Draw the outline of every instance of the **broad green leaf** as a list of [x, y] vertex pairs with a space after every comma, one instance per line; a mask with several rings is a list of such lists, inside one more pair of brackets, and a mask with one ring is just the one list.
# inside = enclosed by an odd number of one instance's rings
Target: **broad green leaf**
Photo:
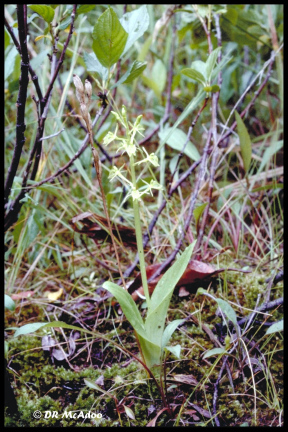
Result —
[[219, 47], [212, 51], [208, 58], [206, 62], [206, 72], [208, 81], [210, 82], [213, 70], [217, 61], [217, 58], [221, 48]]
[[165, 349], [166, 350], [171, 352], [176, 358], [180, 359], [181, 347], [178, 343], [177, 345], [173, 346], [166, 346]]
[[197, 295], [202, 294], [207, 296], [216, 301], [219, 307], [225, 316], [233, 323], [236, 330], [238, 333], [238, 327], [237, 318], [236, 314], [234, 310], [230, 305], [229, 303], [224, 300], [215, 297], [204, 289], [200, 287], [197, 291]]
[[168, 130], [168, 134], [166, 131], [165, 133], [161, 139], [159, 148], [160, 148], [166, 143], [170, 136], [175, 131], [179, 124], [181, 124], [188, 116], [200, 103], [204, 98], [205, 96], [203, 89], [200, 89], [195, 97], [191, 100], [182, 113], [178, 118], [178, 119], [174, 124], [172, 128]]
[[222, 355], [226, 353], [226, 352], [225, 348], [213, 348], [213, 349], [206, 351], [204, 355], [203, 354], [203, 359], [216, 355], [221, 355], [222, 353]]
[[[186, 135], [182, 130], [178, 129], [174, 129], [171, 127], [159, 132], [159, 136], [162, 141], [167, 135], [169, 136], [167, 140], [166, 139], [166, 144], [168, 145], [179, 152], [182, 152], [187, 139]], [[194, 161], [196, 161], [200, 159], [200, 155], [196, 147], [190, 142], [189, 140], [184, 150], [184, 153]]]
[[17, 337], [21, 335], [24, 335], [36, 332], [38, 330], [46, 325], [48, 323], [38, 323], [40, 322], [36, 323], [27, 324], [21, 327], [15, 331], [14, 336], [15, 337]]
[[141, 74], [145, 68], [146, 68], [147, 64], [146, 62], [140, 62], [136, 60], [135, 60], [124, 75], [120, 78], [120, 80], [111, 87], [111, 90], [116, 87], [123, 83], [129, 83], [131, 82]]
[[204, 79], [206, 83], [208, 79], [207, 72], [207, 64], [204, 62], [200, 60], [197, 60], [193, 62], [192, 61], [191, 68], [192, 69], [196, 71], [201, 74], [204, 78]]
[[266, 334], [266, 335], [271, 334], [282, 331], [284, 330], [283, 325], [283, 319], [273, 324], [267, 329]]
[[252, 146], [250, 138], [248, 132], [244, 123], [237, 111], [235, 111], [235, 115], [237, 123], [238, 133], [240, 142], [240, 146], [242, 158], [243, 159], [244, 169], [247, 175], [250, 166], [252, 153]]
[[90, 11], [95, 9], [96, 5], [94, 4], [90, 5], [88, 4], [84, 4], [82, 5], [78, 5], [77, 8], [76, 12], [77, 14], [78, 15], [90, 12]]
[[84, 60], [86, 65], [87, 71], [96, 72], [99, 74], [102, 80], [107, 80], [108, 76], [108, 69], [102, 65], [98, 59], [97, 58], [94, 52], [90, 54], [84, 52]]
[[52, 7], [45, 5], [29, 5], [29, 8], [35, 12], [43, 18], [47, 23], [51, 23], [53, 21], [54, 15], [54, 10]]
[[5, 294], [5, 298], [4, 302], [5, 308], [9, 309], [10, 311], [14, 311], [15, 309], [15, 303], [11, 297]]
[[201, 74], [201, 73], [194, 69], [188, 68], [184, 68], [186, 69], [181, 70], [181, 73], [186, 76], [196, 81], [204, 86], [206, 82], [205, 76]]
[[181, 325], [184, 321], [185, 323], [185, 319], [178, 319], [169, 323], [167, 327], [165, 329], [162, 338], [162, 348], [165, 348], [167, 345], [172, 335], [179, 325]]
[[156, 365], [159, 365], [161, 361], [161, 353], [162, 355], [161, 345], [149, 340], [145, 334], [143, 333], [139, 334], [137, 331], [137, 335], [138, 339], [141, 349], [141, 353], [147, 367], [150, 368]]
[[222, 311], [226, 316], [234, 325], [237, 330], [238, 325], [237, 322], [237, 318], [236, 314], [234, 310], [229, 303], [224, 300], [217, 298], [214, 299], [217, 301], [218, 305]]
[[150, 307], [148, 310], [147, 317], [145, 323], [145, 330], [148, 339], [161, 347], [162, 345], [162, 339], [167, 312], [174, 288], [186, 269], [194, 248], [195, 242], [193, 242], [164, 274], [157, 284], [151, 297], [151, 302]]
[[[129, 83], [131, 82], [141, 74], [145, 69], [147, 65], [147, 62], [144, 62], [134, 61], [130, 68], [129, 69], [129, 73], [127, 77], [126, 79], [125, 77], [124, 83]], [[127, 74], [123, 75], [126, 76], [126, 75]]]
[[128, 34], [128, 36], [124, 50], [122, 56], [127, 52], [139, 37], [141, 37], [148, 28], [149, 24], [149, 16], [146, 5], [144, 5], [139, 8], [131, 12], [124, 14], [120, 21], [124, 29]]
[[92, 36], [94, 40], [92, 47], [98, 59], [103, 66], [109, 69], [112, 65], [118, 61], [125, 47], [128, 35], [122, 26], [116, 14], [113, 9], [109, 7], [99, 18], [96, 23], [93, 30]]
[[167, 71], [165, 66], [163, 62], [159, 59], [157, 59], [154, 64], [152, 70], [151, 75], [151, 79], [155, 82], [157, 83], [158, 93], [161, 97], [161, 94], [165, 88], [167, 76]]
[[66, 17], [60, 24], [59, 24], [57, 28], [60, 30], [64, 30], [69, 27], [69, 24], [70, 26], [72, 20], [71, 16]]
[[204, 18], [204, 17], [208, 17], [210, 13], [209, 6], [210, 5], [205, 5], [197, 4], [197, 10], [200, 16]]
[[109, 281], [107, 281], [103, 284], [103, 288], [110, 292], [114, 296], [115, 296], [121, 307], [123, 312], [128, 320], [136, 331], [138, 333], [144, 333], [144, 325], [143, 320], [136, 304], [129, 293], [125, 290], [116, 284]]

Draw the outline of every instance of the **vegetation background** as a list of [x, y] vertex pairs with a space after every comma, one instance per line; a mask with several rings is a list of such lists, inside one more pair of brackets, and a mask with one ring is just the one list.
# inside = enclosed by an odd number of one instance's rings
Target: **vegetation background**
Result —
[[[7, 406], [6, 426], [139, 426], [154, 425], [279, 426], [283, 424], [283, 335], [281, 331], [283, 282], [283, 5], [142, 5], [149, 17], [147, 29], [117, 63], [112, 84], [120, 79], [135, 60], [147, 63], [145, 70], [131, 83], [117, 85], [111, 92], [118, 108], [125, 104], [131, 122], [143, 113], [144, 137], [139, 141], [148, 153], [156, 152], [160, 165], [154, 173], [164, 190], [143, 198], [141, 217], [144, 229], [157, 222], [147, 239], [145, 260], [147, 265], [169, 262], [170, 257], [196, 239], [195, 259], [214, 268], [237, 268], [239, 272], [226, 271], [176, 290], [171, 303], [167, 320], [186, 318], [185, 324], [173, 335], [173, 344], [181, 344], [181, 357], [168, 356], [165, 362], [165, 393], [171, 411], [164, 409], [157, 388], [137, 362], [119, 349], [119, 344], [135, 355], [138, 351], [132, 329], [117, 305], [101, 287], [106, 280], [119, 280], [115, 254], [106, 231], [101, 194], [73, 83], [73, 73], [91, 81], [93, 92], [90, 114], [93, 120], [102, 113], [94, 129], [94, 141], [102, 162], [102, 181], [111, 220], [118, 225], [121, 240], [117, 248], [126, 282], [134, 281], [138, 268], [135, 262], [136, 249], [131, 237], [133, 233], [133, 211], [131, 198], [125, 201], [127, 191], [121, 182], [111, 183], [108, 177], [112, 165], [129, 167], [128, 162], [118, 151], [117, 143], [103, 149], [102, 142], [107, 132], [115, 130], [115, 119], [110, 113], [112, 106], [102, 107], [95, 79], [100, 79], [89, 62], [93, 50], [92, 32], [97, 20], [107, 9], [105, 5], [42, 5], [42, 12], [26, 5], [5, 5], [5, 292], [8, 296], [5, 313], [5, 351], [8, 379], [19, 408]], [[180, 72], [197, 60], [207, 61], [208, 54], [218, 46], [222, 46], [221, 55], [226, 62], [212, 83], [219, 84], [220, 92], [208, 93], [195, 102], [202, 85]], [[229, 355], [205, 353], [220, 345], [229, 349], [233, 345], [215, 302], [210, 297], [195, 295], [198, 286], [206, 288], [216, 297], [230, 303], [242, 328], [247, 350], [239, 347]], [[14, 330], [28, 323], [60, 321], [102, 334], [105, 339], [58, 328], [15, 337]], [[102, 415], [102, 419], [48, 419], [32, 417], [35, 411], [91, 410]], [[75, 231], [71, 219], [85, 212], [95, 213], [102, 226], [88, 222], [88, 237]], [[119, 19], [126, 13], [139, 9], [139, 5], [112, 5]], [[140, 165], [138, 174], [140, 187], [153, 178], [151, 173]], [[161, 145], [175, 123], [177, 130]], [[70, 24], [74, 10], [76, 14], [74, 28]], [[279, 326], [267, 333], [273, 322]]]

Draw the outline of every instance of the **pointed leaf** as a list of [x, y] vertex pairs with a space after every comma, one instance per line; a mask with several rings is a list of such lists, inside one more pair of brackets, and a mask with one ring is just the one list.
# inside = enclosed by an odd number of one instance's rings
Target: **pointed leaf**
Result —
[[77, 8], [76, 12], [77, 14], [78, 15], [90, 12], [91, 10], [95, 9], [95, 4], [90, 5], [88, 4], [81, 4], [83, 5], [78, 5]]
[[143, 72], [147, 65], [147, 63], [145, 62], [140, 62], [136, 60], [135, 60], [124, 75], [120, 78], [120, 80], [111, 87], [111, 90], [116, 87], [123, 83], [128, 83], [132, 82], [135, 79]]
[[161, 361], [161, 353], [162, 355], [161, 345], [149, 340], [145, 334], [139, 334], [137, 331], [137, 335], [139, 343], [141, 347], [141, 353], [146, 364], [148, 368], [150, 368], [156, 365], [159, 365]]
[[266, 334], [267, 336], [267, 334], [271, 334], [282, 331], [284, 330], [283, 325], [283, 319], [273, 324], [267, 329]]
[[234, 325], [236, 329], [238, 328], [237, 319], [236, 313], [229, 303], [224, 300], [216, 298], [215, 300], [217, 301], [218, 305], [222, 311], [226, 316]]
[[149, 16], [146, 5], [144, 5], [139, 8], [131, 12], [124, 14], [120, 21], [124, 29], [128, 34], [128, 36], [124, 50], [122, 56], [127, 52], [139, 37], [141, 37], [148, 28], [149, 24]]
[[233, 323], [237, 333], [238, 333], [239, 329], [238, 323], [237, 322], [237, 318], [236, 314], [234, 310], [230, 305], [229, 303], [224, 300], [215, 297], [204, 289], [200, 287], [197, 291], [197, 295], [202, 294], [207, 296], [216, 301], [223, 314]]
[[194, 209], [193, 213], [195, 220], [197, 226], [199, 220], [205, 209], [208, 203], [207, 202], [199, 206]]
[[96, 23], [93, 30], [92, 36], [94, 40], [92, 47], [98, 59], [103, 66], [109, 69], [112, 65], [118, 61], [125, 47], [128, 35], [122, 26], [116, 14], [113, 9], [109, 7], [99, 18]]
[[145, 329], [147, 337], [150, 340], [161, 347], [162, 345], [162, 337], [168, 308], [175, 287], [185, 270], [191, 257], [195, 242], [195, 240], [173, 264], [163, 276], [158, 283], [151, 297], [151, 302], [145, 323]]
[[204, 76], [205, 81], [206, 83], [208, 78], [207, 75], [207, 66], [206, 62], [204, 62], [200, 60], [195, 60], [197, 61], [192, 62], [191, 67], [191, 69], [195, 70], [200, 73], [200, 74]]
[[18, 336], [36, 332], [38, 330], [42, 327], [43, 327], [48, 323], [30, 323], [32, 324], [27, 324], [21, 327], [15, 331], [14, 336], [14, 337], [18, 337]]
[[45, 5], [29, 5], [29, 8], [35, 12], [43, 18], [47, 23], [51, 23], [54, 17], [54, 10], [52, 7]]
[[241, 154], [243, 159], [244, 169], [246, 173], [248, 172], [250, 165], [252, 153], [252, 146], [250, 138], [248, 132], [244, 123], [237, 111], [235, 111], [235, 115], [237, 123], [238, 133], [240, 142]]
[[134, 413], [131, 408], [125, 405], [123, 405], [125, 410], [125, 412], [127, 416], [128, 417], [133, 420], [135, 420], [135, 416]]
[[213, 349], [206, 351], [204, 355], [203, 354], [203, 359], [216, 355], [221, 355], [225, 354], [226, 350], [223, 348], [213, 348]]
[[96, 56], [94, 52], [89, 54], [85, 52], [84, 53], [84, 60], [86, 65], [87, 71], [96, 72], [99, 74], [102, 80], [107, 80], [108, 76], [108, 69], [102, 65]]
[[179, 325], [181, 325], [184, 321], [185, 323], [185, 319], [178, 319], [169, 323], [167, 327], [165, 329], [162, 338], [162, 346], [163, 348], [166, 347], [172, 335]]
[[[141, 74], [145, 69], [147, 65], [147, 62], [134, 61], [131, 67], [130, 69], [129, 67], [129, 73], [127, 77], [126, 79], [125, 77], [124, 83], [129, 83], [131, 82]], [[126, 75], [127, 74], [123, 75], [126, 76]]]
[[178, 343], [177, 345], [173, 346], [166, 346], [165, 349], [166, 350], [171, 352], [176, 358], [180, 359], [181, 347]]
[[208, 58], [206, 62], [206, 68], [207, 78], [209, 82], [210, 82], [213, 70], [217, 61], [217, 58], [221, 48], [219, 47], [212, 51]]
[[103, 288], [110, 292], [114, 296], [115, 296], [121, 307], [123, 312], [128, 320], [136, 331], [136, 332], [140, 334], [144, 332], [144, 325], [143, 320], [139, 311], [134, 301], [131, 296], [126, 290], [111, 282], [107, 281], [103, 284]]
[[191, 68], [186, 68], [182, 70], [181, 69], [181, 73], [186, 76], [196, 81], [204, 86], [206, 82], [205, 76], [196, 70]]

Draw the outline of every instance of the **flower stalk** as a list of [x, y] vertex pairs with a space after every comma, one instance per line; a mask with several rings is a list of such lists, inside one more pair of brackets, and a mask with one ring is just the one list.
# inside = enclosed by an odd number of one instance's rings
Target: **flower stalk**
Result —
[[[134, 217], [136, 237], [137, 247], [139, 258], [140, 269], [143, 289], [144, 289], [144, 293], [146, 298], [147, 305], [148, 311], [150, 307], [150, 296], [148, 287], [146, 269], [144, 257], [144, 250], [142, 236], [142, 231], [140, 218], [139, 203], [137, 199], [133, 199], [133, 203]], [[137, 190], [136, 181], [135, 169], [134, 156], [132, 155], [130, 156], [131, 170], [131, 175], [133, 187], [134, 190]]]
[[[121, 143], [118, 150], [122, 150], [127, 153], [130, 161], [130, 166], [131, 180], [128, 180], [124, 173], [118, 167], [113, 167], [110, 171], [109, 177], [111, 181], [116, 177], [130, 187], [130, 190], [126, 197], [126, 200], [130, 195], [133, 200], [134, 219], [136, 236], [137, 247], [139, 258], [141, 276], [143, 289], [146, 297], [148, 312], [151, 304], [149, 291], [148, 287], [143, 245], [139, 203], [143, 194], [152, 194], [152, 189], [160, 189], [162, 188], [158, 182], [154, 179], [150, 181], [150, 184], [146, 183], [146, 185], [140, 189], [137, 188], [137, 181], [136, 177], [135, 166], [139, 164], [151, 164], [155, 167], [159, 166], [157, 157], [154, 153], [148, 154], [146, 150], [142, 150], [138, 145], [135, 137], [138, 132], [141, 136], [143, 128], [141, 124], [142, 115], [138, 116], [133, 125], [129, 121], [128, 123], [126, 108], [123, 104], [121, 113], [112, 111], [111, 112], [116, 118], [118, 122], [122, 125], [125, 130], [125, 138], [117, 136], [118, 128], [118, 123], [114, 133], [108, 132], [103, 141], [104, 145], [107, 145], [113, 141], [117, 141]], [[139, 150], [144, 158], [140, 161], [135, 163], [135, 156]]]

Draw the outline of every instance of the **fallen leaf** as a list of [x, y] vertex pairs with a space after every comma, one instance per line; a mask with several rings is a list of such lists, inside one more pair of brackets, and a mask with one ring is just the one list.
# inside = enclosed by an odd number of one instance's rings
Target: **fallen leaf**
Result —
[[[112, 242], [109, 231], [107, 219], [99, 215], [89, 212], [84, 212], [72, 218], [69, 222], [75, 232], [86, 235], [97, 243], [99, 241], [103, 241], [105, 240], [110, 243]], [[136, 240], [136, 236], [134, 228], [128, 227], [120, 224], [116, 224], [111, 220], [112, 231], [113, 235], [117, 241], [124, 245], [129, 246], [135, 247], [137, 245]], [[77, 226], [77, 222], [79, 222], [83, 225], [82, 229]]]
[[53, 301], [57, 300], [62, 296], [63, 292], [63, 288], [61, 288], [55, 292], [47, 291], [44, 293], [44, 296], [48, 298], [49, 300]]
[[[227, 269], [223, 268], [216, 270], [211, 266], [207, 264], [197, 260], [190, 260], [185, 271], [175, 287], [180, 287], [192, 285], [196, 282], [204, 280], [208, 280], [213, 277], [226, 270], [229, 271], [235, 271], [247, 273], [250, 273], [250, 271], [245, 271], [240, 269], [228, 268]], [[139, 272], [136, 276], [133, 282], [129, 285], [128, 291], [132, 296], [135, 301], [140, 298], [144, 298], [144, 291], [142, 285], [141, 273]], [[146, 267], [147, 281], [151, 278], [159, 268], [162, 264], [155, 264]], [[152, 281], [148, 284], [149, 293], [151, 296], [158, 282], [164, 274], [162, 274]], [[182, 297], [184, 292], [182, 289]]]
[[189, 295], [191, 293], [183, 286], [181, 287], [180, 288], [178, 294], [179, 297], [184, 297]]
[[145, 426], [148, 427], [155, 427], [157, 418], [165, 411], [169, 409], [166, 407], [162, 409], [157, 413], [157, 415]]
[[173, 376], [174, 380], [181, 383], [190, 385], [197, 386], [199, 383], [193, 375], [177, 374]]
[[34, 291], [26, 291], [24, 292], [19, 293], [15, 294], [12, 294], [11, 297], [13, 300], [19, 300], [28, 298], [33, 296], [34, 295]]

